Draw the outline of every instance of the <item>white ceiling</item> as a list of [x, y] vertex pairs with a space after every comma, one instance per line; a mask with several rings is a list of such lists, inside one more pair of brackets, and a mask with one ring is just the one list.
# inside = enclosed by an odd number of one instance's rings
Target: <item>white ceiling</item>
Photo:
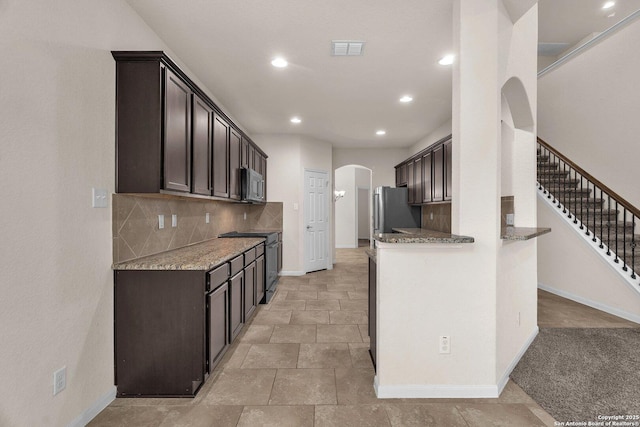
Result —
[[[451, 67], [438, 65], [437, 61], [452, 50], [452, 0], [276, 0], [127, 0], [130, 5], [214, 94], [232, 116], [238, 120], [249, 133], [304, 134], [340, 147], [407, 147], [418, 141], [451, 116]], [[597, 26], [612, 19], [598, 15], [603, 0], [540, 0], [540, 41], [569, 43], [577, 41], [594, 30], [585, 28], [594, 24], [591, 8], [596, 8]], [[331, 40], [362, 40], [366, 42], [363, 57], [331, 57]], [[510, 14], [518, 14], [535, 0], [505, 0]], [[285, 56], [290, 65], [284, 69], [276, 69], [269, 64], [274, 56]], [[406, 94], [413, 96], [414, 102], [401, 104], [399, 98]], [[295, 125], [288, 120], [294, 116], [302, 117], [302, 123]], [[640, 4], [640, 0], [618, 0], [618, 3]], [[382, 128], [388, 133], [381, 137], [374, 133]], [[628, 12], [616, 11], [616, 18]]]

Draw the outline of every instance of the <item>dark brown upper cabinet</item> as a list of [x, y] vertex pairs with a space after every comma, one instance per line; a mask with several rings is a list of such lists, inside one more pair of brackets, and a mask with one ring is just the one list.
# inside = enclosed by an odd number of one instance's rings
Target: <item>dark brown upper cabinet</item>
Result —
[[165, 70], [165, 110], [164, 133], [165, 137], [164, 150], [164, 189], [186, 192], [191, 191], [191, 91], [188, 86], [169, 70]]
[[414, 198], [415, 194], [415, 190], [414, 169], [414, 165], [412, 161], [409, 161], [406, 165], [407, 176], [408, 198], [408, 204], [414, 204], [415, 202]]
[[213, 127], [213, 110], [203, 101], [198, 96], [194, 94], [192, 111], [193, 115], [193, 123], [192, 136], [193, 140], [192, 149], [192, 192], [196, 194], [211, 196], [212, 194], [212, 181], [211, 177], [212, 167], [212, 149]]
[[400, 187], [407, 186], [407, 163], [403, 163], [400, 165], [396, 166], [396, 187]]
[[444, 191], [443, 187], [444, 179], [444, 150], [442, 145], [437, 146], [439, 147], [434, 148], [432, 156], [433, 156], [433, 195], [432, 200], [435, 202], [444, 200]]
[[248, 168], [249, 166], [249, 143], [246, 138], [242, 138], [241, 145], [241, 167]]
[[413, 195], [414, 204], [422, 204], [423, 188], [423, 178], [422, 163], [422, 159], [423, 158], [419, 157], [413, 161], [414, 175], [414, 197]]
[[255, 155], [256, 151], [254, 146], [251, 144], [249, 144], [248, 153], [248, 168], [256, 170], [255, 169]]
[[241, 199], [240, 178], [241, 152], [241, 136], [233, 127], [230, 132], [229, 153], [229, 184], [230, 198], [237, 200]]
[[428, 152], [422, 156], [422, 174], [423, 172], [422, 181], [422, 203], [430, 203], [432, 200], [432, 152]]
[[395, 166], [395, 175], [396, 187], [408, 186], [408, 204], [418, 205], [452, 200], [452, 143], [451, 134], [447, 137], [443, 138], [401, 163]]
[[444, 190], [444, 200], [452, 200], [452, 141], [450, 140], [444, 143], [444, 160], [445, 176], [444, 183], [445, 181]]
[[259, 168], [266, 175], [266, 154], [256, 146], [170, 58], [160, 51], [112, 51], [116, 64], [116, 193], [185, 193], [239, 200], [239, 178], [234, 171], [241, 167]]
[[229, 198], [229, 192], [229, 149], [230, 126], [223, 118], [216, 114], [214, 118], [213, 145], [213, 195], [219, 197]]

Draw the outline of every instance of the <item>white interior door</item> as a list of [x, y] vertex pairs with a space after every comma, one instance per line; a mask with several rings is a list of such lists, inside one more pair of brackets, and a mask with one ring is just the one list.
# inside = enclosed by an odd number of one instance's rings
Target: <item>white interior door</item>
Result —
[[305, 263], [305, 272], [315, 271], [327, 268], [328, 250], [328, 233], [329, 229], [328, 222], [328, 173], [324, 172], [305, 170], [304, 179], [305, 179], [304, 222], [304, 239], [305, 249], [304, 253]]

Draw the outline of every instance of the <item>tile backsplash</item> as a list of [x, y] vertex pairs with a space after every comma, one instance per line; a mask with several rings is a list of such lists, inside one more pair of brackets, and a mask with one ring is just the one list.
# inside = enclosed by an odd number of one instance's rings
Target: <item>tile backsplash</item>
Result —
[[451, 233], [451, 203], [439, 203], [435, 204], [422, 205], [422, 220], [421, 227], [425, 229]]
[[503, 229], [507, 227], [506, 220], [506, 214], [514, 214], [514, 196], [502, 196], [501, 199], [501, 228]]
[[[113, 262], [117, 263], [174, 249], [217, 237], [219, 234], [235, 230], [242, 231], [253, 229], [282, 229], [283, 207], [282, 202], [270, 202], [264, 205], [246, 204], [207, 200], [197, 200], [161, 195], [113, 194], [112, 206], [113, 210]], [[158, 215], [164, 215], [164, 229], [159, 229]], [[177, 215], [177, 228], [171, 225], [173, 213]], [[210, 223], [206, 223], [206, 213], [209, 213]]]

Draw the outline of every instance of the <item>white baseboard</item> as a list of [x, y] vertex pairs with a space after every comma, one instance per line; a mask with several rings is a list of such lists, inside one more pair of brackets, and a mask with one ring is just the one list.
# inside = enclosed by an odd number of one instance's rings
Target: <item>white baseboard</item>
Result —
[[301, 271], [286, 271], [282, 270], [279, 274], [279, 276], [302, 276], [306, 274], [305, 272]]
[[346, 245], [336, 244], [335, 247], [337, 249], [354, 249], [358, 247], [356, 244], [356, 246], [348, 244]]
[[104, 409], [112, 402], [115, 400], [116, 394], [116, 386], [112, 386], [109, 391], [97, 399], [91, 406], [86, 409], [77, 417], [69, 423], [68, 427], [84, 427]]
[[527, 350], [539, 332], [539, 328], [537, 325], [534, 330], [513, 359], [505, 371], [502, 377], [498, 383], [498, 390], [501, 394], [508, 381], [511, 373]]
[[374, 377], [374, 388], [378, 398], [497, 398], [505, 387], [509, 379], [510, 374], [538, 334], [539, 330], [537, 325], [535, 329], [511, 362], [497, 385], [423, 385], [414, 384], [383, 386], [379, 385], [377, 376]]
[[374, 384], [375, 391], [378, 398], [495, 398], [499, 397], [498, 389], [498, 385], [417, 385], [411, 384], [403, 385], [381, 386], [377, 383], [377, 375]]
[[636, 314], [627, 312], [613, 307], [608, 306], [599, 302], [588, 299], [568, 292], [551, 287], [542, 283], [538, 283], [538, 288], [543, 290], [588, 306], [624, 319], [640, 324], [640, 316]]

